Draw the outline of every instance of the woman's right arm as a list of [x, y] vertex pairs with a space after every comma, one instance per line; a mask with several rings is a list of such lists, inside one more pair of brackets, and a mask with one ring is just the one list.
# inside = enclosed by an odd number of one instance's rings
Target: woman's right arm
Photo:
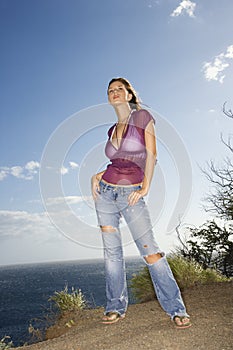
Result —
[[93, 199], [96, 200], [99, 192], [100, 190], [99, 183], [102, 178], [102, 177], [105, 172], [105, 170], [103, 171], [98, 173], [92, 176], [91, 180], [92, 192]]

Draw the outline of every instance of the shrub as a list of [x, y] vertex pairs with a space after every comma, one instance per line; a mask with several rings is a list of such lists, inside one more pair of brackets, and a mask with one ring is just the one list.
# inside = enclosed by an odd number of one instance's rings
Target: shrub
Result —
[[0, 341], [0, 350], [2, 350], [9, 349], [13, 347], [13, 343], [12, 341], [6, 342], [7, 339], [11, 339], [10, 338], [9, 336], [4, 336]]
[[133, 296], [135, 297], [136, 301], [140, 302], [144, 302], [155, 299], [155, 294], [153, 286], [148, 268], [145, 266], [137, 273], [139, 274], [133, 274], [133, 276], [130, 282], [130, 287], [132, 291]]
[[220, 282], [228, 281], [228, 279], [219, 272], [217, 270], [208, 268], [209, 269], [204, 269], [201, 264], [200, 264], [194, 260], [189, 260], [177, 255], [173, 255], [172, 257], [168, 258], [168, 261], [175, 278], [178, 284], [181, 289], [188, 288], [193, 286], [197, 283], [201, 283]]
[[38, 329], [40, 328], [35, 328], [32, 324], [31, 322], [28, 328], [28, 331], [31, 337], [31, 341], [30, 341], [31, 343], [38, 342], [42, 341], [43, 339], [43, 334], [42, 330]]
[[[208, 269], [204, 270], [201, 265], [194, 261], [190, 261], [182, 257], [177, 255], [173, 255], [167, 259], [178, 285], [182, 289], [191, 287], [198, 283], [222, 282], [230, 280], [213, 269]], [[150, 275], [147, 265], [138, 274], [134, 274], [131, 280], [130, 286], [133, 295], [137, 301], [142, 302], [152, 300], [156, 297]]]
[[67, 312], [68, 311], [81, 310], [86, 307], [86, 302], [84, 297], [80, 289], [78, 290], [73, 288], [72, 286], [71, 293], [68, 292], [68, 286], [66, 285], [63, 290], [58, 292], [56, 291], [53, 296], [51, 296], [48, 300], [54, 302], [57, 307], [61, 313]]
[[219, 272], [217, 270], [208, 268], [208, 269], [203, 270], [203, 272], [201, 276], [201, 281], [202, 283], [219, 282], [223, 282], [233, 280], [230, 278], [228, 278], [223, 275]]

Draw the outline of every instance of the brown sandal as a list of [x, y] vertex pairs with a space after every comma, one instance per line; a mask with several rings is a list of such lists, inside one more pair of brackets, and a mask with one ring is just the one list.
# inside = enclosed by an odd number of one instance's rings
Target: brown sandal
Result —
[[176, 328], [183, 329], [191, 327], [192, 325], [188, 317], [186, 316], [180, 316], [176, 315], [173, 319], [173, 320], [175, 324]]
[[103, 317], [102, 322], [104, 324], [112, 324], [117, 322], [121, 319], [125, 318], [125, 314], [121, 315], [117, 312], [109, 312]]

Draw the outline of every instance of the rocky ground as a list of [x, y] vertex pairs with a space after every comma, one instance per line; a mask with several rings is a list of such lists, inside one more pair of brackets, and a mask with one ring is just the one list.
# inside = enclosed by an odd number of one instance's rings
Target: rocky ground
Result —
[[104, 325], [100, 322], [103, 312], [102, 308], [91, 310], [85, 310], [78, 314], [68, 314], [57, 322], [56, 325], [50, 328], [47, 333], [48, 340], [39, 343], [24, 347], [16, 348], [23, 350], [85, 350], [89, 349], [94, 350], [129, 350], [147, 349], [170, 350], [228, 350], [233, 349], [233, 282], [226, 283], [217, 283], [193, 287], [184, 291], [183, 296], [193, 324], [191, 328], [187, 329], [176, 329], [173, 323], [160, 307], [157, 301], [153, 301], [140, 304], [130, 305], [125, 319], [111, 325]]

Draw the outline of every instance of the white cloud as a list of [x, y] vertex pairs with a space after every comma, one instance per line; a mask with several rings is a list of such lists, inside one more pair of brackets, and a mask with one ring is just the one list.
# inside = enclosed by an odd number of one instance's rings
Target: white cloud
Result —
[[226, 58], [233, 58], [233, 45], [231, 45], [227, 47], [227, 51], [225, 55]]
[[187, 14], [191, 17], [195, 17], [194, 14], [195, 9], [196, 5], [197, 4], [189, 0], [184, 0], [182, 1], [181, 1], [178, 7], [172, 12], [170, 16], [172, 17], [176, 17], [181, 15], [185, 13], [186, 14]]
[[159, 0], [149, 0], [148, 2], [148, 6], [147, 4], [148, 8], [152, 8], [158, 5], [159, 5]]
[[40, 164], [39, 163], [34, 161], [30, 161], [24, 166], [20, 166], [18, 165], [10, 167], [0, 167], [0, 181], [2, 181], [8, 177], [10, 175], [19, 179], [30, 180], [32, 180], [37, 173], [40, 166]]
[[18, 178], [23, 178], [23, 173], [22, 175], [23, 171], [23, 168], [20, 166], [15, 166], [11, 167], [10, 171], [11, 175], [12, 175]]
[[39, 239], [43, 236], [45, 238], [47, 234], [50, 235], [50, 231], [54, 231], [54, 227], [52, 226], [46, 212], [40, 213], [30, 213], [26, 211], [18, 211], [0, 210], [0, 239], [5, 239], [10, 237], [12, 238], [16, 238], [20, 237], [21, 238], [30, 236]]
[[75, 169], [79, 167], [79, 165], [77, 163], [70, 161], [69, 164], [71, 168], [71, 169]]
[[62, 166], [60, 170], [61, 174], [63, 175], [68, 174], [69, 170], [69, 169], [63, 166]]
[[25, 170], [26, 169], [30, 171], [33, 172], [38, 171], [36, 170], [40, 168], [40, 166], [39, 162], [33, 161], [28, 162], [25, 166]]
[[65, 201], [68, 205], [70, 205], [80, 203], [84, 201], [91, 200], [92, 198], [88, 196], [65, 196], [63, 197], [58, 197], [48, 198], [46, 202], [47, 205], [55, 205], [64, 204]]
[[[32, 160], [28, 162], [23, 166], [16, 165], [11, 167], [0, 167], [0, 181], [1, 181], [5, 180], [8, 176], [12, 176], [19, 179], [30, 180], [32, 180], [38, 172], [40, 168], [40, 163], [36, 161]], [[76, 162], [70, 161], [67, 167], [63, 166], [60, 169], [60, 174], [65, 175], [69, 173], [69, 170], [74, 170], [78, 168], [79, 166]], [[51, 169], [53, 169], [52, 166]]]
[[0, 181], [4, 180], [8, 175], [8, 171], [4, 170], [0, 170]]
[[[95, 244], [93, 239], [92, 234], [96, 236], [97, 225], [95, 212], [88, 207], [76, 213], [71, 209], [67, 210], [63, 208], [48, 212], [36, 212], [32, 213], [25, 211], [20, 211], [0, 210], [0, 242], [6, 242], [13, 239], [22, 241], [23, 242], [33, 242], [36, 244], [42, 244], [46, 242], [52, 242], [56, 245], [60, 241], [65, 240], [69, 238], [83, 244], [91, 245]], [[69, 199], [72, 203], [76, 198], [69, 197]], [[77, 201], [82, 201], [81, 197], [77, 197]], [[89, 233], [87, 234], [87, 229]]]
[[228, 60], [233, 58], [233, 45], [229, 45], [231, 46], [228, 46], [225, 53], [221, 53], [214, 58], [212, 62], [204, 62], [203, 67], [204, 74], [207, 81], [209, 81], [214, 80], [219, 82], [222, 84], [224, 80], [225, 76], [226, 75], [222, 72], [230, 65]]
[[74, 170], [78, 168], [80, 166], [75, 162], [71, 161], [67, 164], [69, 165], [66, 167], [63, 165], [60, 170], [61, 174], [64, 175], [68, 174], [69, 172], [69, 170]]

